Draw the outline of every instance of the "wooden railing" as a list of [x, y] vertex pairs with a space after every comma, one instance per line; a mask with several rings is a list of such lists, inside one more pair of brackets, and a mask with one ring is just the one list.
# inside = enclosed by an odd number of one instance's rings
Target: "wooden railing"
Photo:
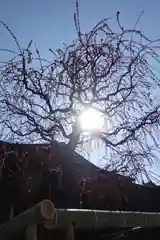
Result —
[[81, 229], [83, 230], [88, 229], [105, 229], [112, 228], [116, 229], [141, 228], [160, 227], [160, 213], [154, 213], [132, 212], [108, 211], [89, 210], [77, 209], [56, 209], [51, 201], [47, 200], [44, 200], [30, 209], [29, 209], [17, 216], [12, 218], [11, 220], [5, 223], [0, 226], [0, 240], [9, 240], [13, 236], [19, 232], [24, 230], [26, 235], [26, 240], [37, 240], [37, 224], [44, 223], [45, 228], [49, 229], [53, 229], [53, 228], [66, 230], [67, 235], [67, 239], [74, 240], [74, 230]]

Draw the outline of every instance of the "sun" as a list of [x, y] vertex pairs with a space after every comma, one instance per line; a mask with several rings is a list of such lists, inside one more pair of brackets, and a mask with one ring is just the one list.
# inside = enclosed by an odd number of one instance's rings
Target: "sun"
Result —
[[101, 112], [98, 111], [93, 109], [86, 109], [88, 110], [84, 110], [80, 113], [79, 118], [79, 124], [81, 129], [85, 132], [100, 131], [103, 129], [104, 125], [104, 117]]

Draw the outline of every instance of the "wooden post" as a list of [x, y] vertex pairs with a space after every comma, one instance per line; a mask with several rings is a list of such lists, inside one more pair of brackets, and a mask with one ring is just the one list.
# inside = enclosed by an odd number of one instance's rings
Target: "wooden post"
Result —
[[72, 223], [70, 222], [69, 222], [66, 229], [66, 240], [74, 240], [74, 227]]
[[26, 231], [26, 236], [25, 240], [37, 240], [37, 224], [35, 224], [27, 226]]

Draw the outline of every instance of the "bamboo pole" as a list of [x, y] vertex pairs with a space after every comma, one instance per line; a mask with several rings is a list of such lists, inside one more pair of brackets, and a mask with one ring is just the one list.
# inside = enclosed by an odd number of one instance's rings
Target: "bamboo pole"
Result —
[[51, 219], [45, 223], [45, 227], [49, 229], [55, 228], [64, 229], [67, 224], [70, 223], [74, 224], [74, 229], [97, 229], [118, 228], [143, 227], [156, 227], [160, 226], [160, 213], [156, 213], [136, 212], [132, 212], [110, 211], [88, 210], [78, 209], [56, 209], [57, 221], [57, 225], [53, 227], [54, 223]]
[[5, 223], [0, 226], [0, 238], [1, 240], [3, 239], [7, 240], [11, 238], [10, 237], [17, 233], [26, 229], [26, 227], [30, 226], [34, 226], [34, 224], [42, 223], [46, 221], [47, 220], [51, 220], [55, 215], [55, 210], [54, 205], [51, 201], [47, 200], [44, 200], [33, 207], [29, 209], [17, 216], [12, 218], [11, 220]]

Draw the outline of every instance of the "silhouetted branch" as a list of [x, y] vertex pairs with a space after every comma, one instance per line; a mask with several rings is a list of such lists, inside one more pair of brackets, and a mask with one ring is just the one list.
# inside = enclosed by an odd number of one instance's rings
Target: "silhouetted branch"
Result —
[[[15, 55], [12, 59], [3, 65], [0, 70], [1, 81], [0, 84], [0, 101], [1, 123], [2, 129], [4, 129], [1, 139], [7, 135], [8, 140], [12, 135], [22, 141], [27, 139], [32, 142], [41, 141], [51, 142], [53, 138], [59, 140], [68, 141], [69, 146], [72, 146], [74, 151], [77, 146], [82, 146], [98, 137], [103, 144], [106, 150], [106, 159], [109, 165], [121, 172], [135, 175], [144, 169], [144, 165], [153, 163], [153, 152], [159, 148], [159, 138], [160, 108], [158, 96], [159, 86], [159, 75], [154, 66], [159, 63], [159, 56], [156, 51], [159, 47], [159, 40], [152, 41], [145, 36], [141, 31], [136, 30], [136, 24], [133, 29], [127, 29], [120, 23], [120, 12], [117, 13], [117, 22], [119, 27], [119, 31], [115, 32], [108, 25], [109, 19], [105, 19], [101, 21], [87, 34], [83, 34], [80, 29], [78, 2], [76, 2], [76, 13], [74, 17], [78, 38], [71, 44], [55, 51], [49, 48], [53, 60], [49, 61], [42, 58], [39, 51], [35, 46], [36, 58], [34, 55], [33, 43], [31, 40], [26, 49], [22, 49], [17, 39], [8, 26], [2, 23], [14, 39], [19, 51], [18, 55], [13, 50], [1, 49]], [[99, 111], [103, 114], [106, 123], [102, 132], [98, 133], [92, 132], [88, 138], [84, 135], [80, 127], [76, 126], [76, 131], [74, 131], [75, 118], [79, 115], [80, 110], [88, 106]]]

